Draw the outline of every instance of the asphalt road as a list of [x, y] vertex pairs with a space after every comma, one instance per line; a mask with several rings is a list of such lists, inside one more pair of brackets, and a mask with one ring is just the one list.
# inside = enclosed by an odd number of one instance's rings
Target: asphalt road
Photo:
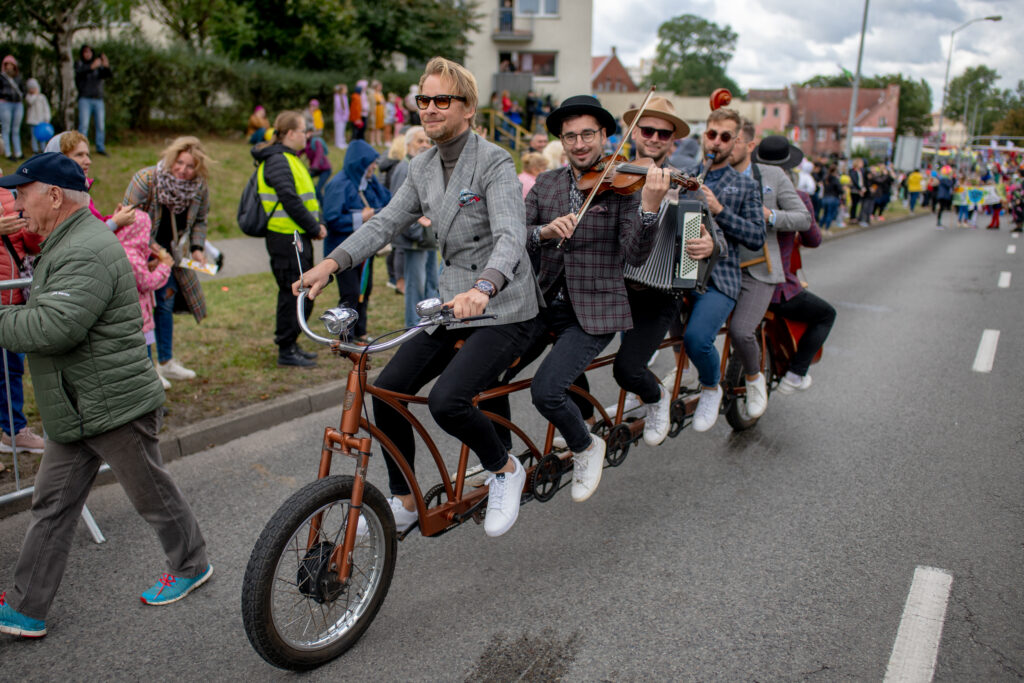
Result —
[[[1024, 374], [1024, 269], [1006, 247], [1024, 242], [995, 231], [936, 231], [927, 217], [833, 241], [804, 258], [813, 290], [835, 304], [840, 314], [808, 394], [772, 397], [767, 414], [751, 431], [734, 435], [723, 419], [705, 435], [688, 430], [657, 448], [635, 446], [621, 468], [605, 470], [600, 490], [588, 503], [573, 504], [565, 490], [548, 503], [530, 502], [506, 537], [489, 539], [472, 523], [439, 538], [411, 537], [400, 545], [394, 582], [376, 621], [349, 654], [303, 677], [313, 681], [363, 677], [379, 680], [793, 680], [881, 680], [886, 671], [917, 566], [935, 567], [953, 576], [937, 657], [935, 680], [1017, 680], [1024, 675], [1024, 467], [1024, 405], [1018, 385]], [[97, 488], [88, 502], [109, 541], [96, 546], [81, 526], [42, 642], [0, 639], [0, 680], [277, 680], [295, 676], [266, 665], [247, 644], [239, 609], [242, 574], [257, 533], [284, 499], [315, 476], [322, 428], [338, 417], [325, 411], [171, 463], [171, 471], [193, 504], [209, 544], [215, 573], [210, 583], [182, 602], [162, 609], [143, 606], [136, 598], [161, 572], [160, 547], [116, 485]], [[8, 586], [28, 515], [0, 520], [0, 587]], [[991, 373], [971, 369], [985, 329], [1000, 330]], [[539, 421], [521, 400], [513, 412], [539, 432]], [[375, 457], [369, 480], [386, 489], [382, 463]], [[602, 371], [594, 383], [611, 400], [611, 377]], [[1008, 289], [997, 286], [1003, 271], [1012, 273]]]

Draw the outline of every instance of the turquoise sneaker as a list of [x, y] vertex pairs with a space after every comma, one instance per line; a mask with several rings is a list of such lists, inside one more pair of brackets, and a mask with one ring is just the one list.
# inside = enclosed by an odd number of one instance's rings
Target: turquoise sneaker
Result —
[[142, 602], [149, 605], [166, 605], [180, 600], [207, 581], [213, 573], [213, 568], [211, 563], [202, 575], [194, 578], [184, 578], [165, 573], [161, 576], [160, 580], [139, 597]]
[[5, 592], [0, 595], [0, 633], [5, 633], [13, 635], [31, 638], [39, 638], [47, 635], [44, 621], [31, 618], [21, 614], [5, 602]]

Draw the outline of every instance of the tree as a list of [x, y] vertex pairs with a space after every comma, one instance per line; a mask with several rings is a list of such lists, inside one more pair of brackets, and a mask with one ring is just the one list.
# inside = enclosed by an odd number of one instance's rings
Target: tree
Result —
[[231, 7], [226, 0], [145, 0], [145, 7], [148, 14], [171, 30], [174, 34], [188, 46], [194, 49], [203, 49], [207, 45], [214, 18], [230, 12]]
[[1018, 107], [1010, 110], [1003, 119], [995, 123], [993, 130], [994, 135], [1017, 137], [1024, 137], [1024, 107]]
[[475, 4], [453, 0], [406, 0], [402, 2], [362, 1], [356, 2], [356, 22], [362, 37], [369, 45], [371, 60], [369, 65], [371, 69], [380, 69], [394, 53], [398, 51], [414, 62], [425, 62], [437, 54], [462, 62], [469, 44], [467, 37], [469, 30], [477, 30]]
[[106, 27], [115, 22], [128, 20], [134, 0], [5, 0], [5, 9], [0, 15], [0, 24], [6, 24], [15, 33], [42, 39], [53, 48], [57, 56], [61, 88], [60, 98], [55, 109], [62, 109], [65, 129], [73, 129], [75, 122], [75, 89], [73, 65], [72, 42], [75, 35], [82, 30]]
[[659, 42], [649, 83], [682, 95], [708, 95], [718, 88], [726, 87], [735, 95], [740, 95], [740, 88], [726, 73], [725, 68], [734, 53], [737, 34], [727, 25], [723, 27], [693, 14], [683, 14], [664, 22], [658, 29]]

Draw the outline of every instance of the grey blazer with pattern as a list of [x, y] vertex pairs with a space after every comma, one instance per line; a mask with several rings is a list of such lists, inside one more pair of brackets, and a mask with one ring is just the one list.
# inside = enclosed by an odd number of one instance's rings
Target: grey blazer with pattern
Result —
[[[771, 273], [764, 262], [746, 268], [747, 272], [755, 279], [765, 283], [776, 284], [785, 281], [785, 277], [776, 232], [801, 232], [810, 228], [811, 217], [785, 171], [775, 166], [756, 164], [761, 174], [761, 186], [763, 202], [765, 207], [776, 212], [776, 220], [774, 225], [770, 226], [765, 221], [766, 235], [764, 248], [767, 252], [772, 266]], [[764, 251], [753, 251], [739, 245], [741, 263], [763, 256]]]
[[525, 207], [513, 160], [505, 150], [471, 132], [445, 189], [441, 160], [436, 146], [411, 159], [408, 177], [387, 206], [343, 242], [329, 257], [341, 250], [350, 255], [354, 264], [361, 262], [392, 241], [395, 235], [421, 216], [429, 218], [439, 241], [441, 256], [445, 265], [439, 281], [440, 294], [445, 301], [470, 289], [487, 268], [497, 269], [506, 279], [504, 287], [489, 303], [486, 313], [497, 315], [496, 319], [469, 323], [475, 326], [515, 323], [535, 318], [538, 311], [539, 293], [526, 248]]

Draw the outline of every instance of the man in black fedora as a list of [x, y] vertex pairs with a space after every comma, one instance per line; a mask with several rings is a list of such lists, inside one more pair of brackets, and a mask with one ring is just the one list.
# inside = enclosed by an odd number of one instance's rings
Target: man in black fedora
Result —
[[740, 263], [752, 263], [742, 270], [741, 291], [731, 317], [729, 331], [733, 349], [744, 367], [746, 388], [745, 401], [748, 414], [754, 418], [762, 416], [767, 407], [767, 379], [761, 371], [761, 357], [757, 329], [768, 307], [777, 284], [785, 281], [779, 250], [778, 233], [807, 231], [811, 224], [811, 213], [806, 209], [786, 171], [798, 165], [804, 158], [803, 153], [781, 136], [767, 136], [758, 146], [754, 124], [745, 118], [741, 123], [739, 138], [730, 157], [730, 165], [737, 171], [754, 179], [761, 193], [766, 235], [763, 250], [758, 253], [740, 246]]
[[548, 332], [557, 337], [554, 346], [537, 371], [532, 384], [532, 399], [539, 412], [557, 427], [574, 456], [572, 499], [578, 503], [590, 497], [599, 485], [605, 450], [604, 440], [592, 436], [578, 406], [569, 397], [568, 388], [618, 331], [631, 330], [633, 323], [622, 271], [623, 264], [641, 265], [652, 247], [658, 213], [670, 183], [668, 171], [652, 165], [642, 191], [627, 196], [607, 191], [595, 196], [585, 216], [576, 221], [587, 194], [579, 189], [576, 182], [600, 160], [608, 137], [615, 131], [616, 119], [591, 95], [577, 95], [566, 100], [546, 118], [547, 130], [561, 141], [570, 165], [542, 173], [526, 198], [527, 247], [537, 264], [538, 280], [546, 305], [539, 316]]

